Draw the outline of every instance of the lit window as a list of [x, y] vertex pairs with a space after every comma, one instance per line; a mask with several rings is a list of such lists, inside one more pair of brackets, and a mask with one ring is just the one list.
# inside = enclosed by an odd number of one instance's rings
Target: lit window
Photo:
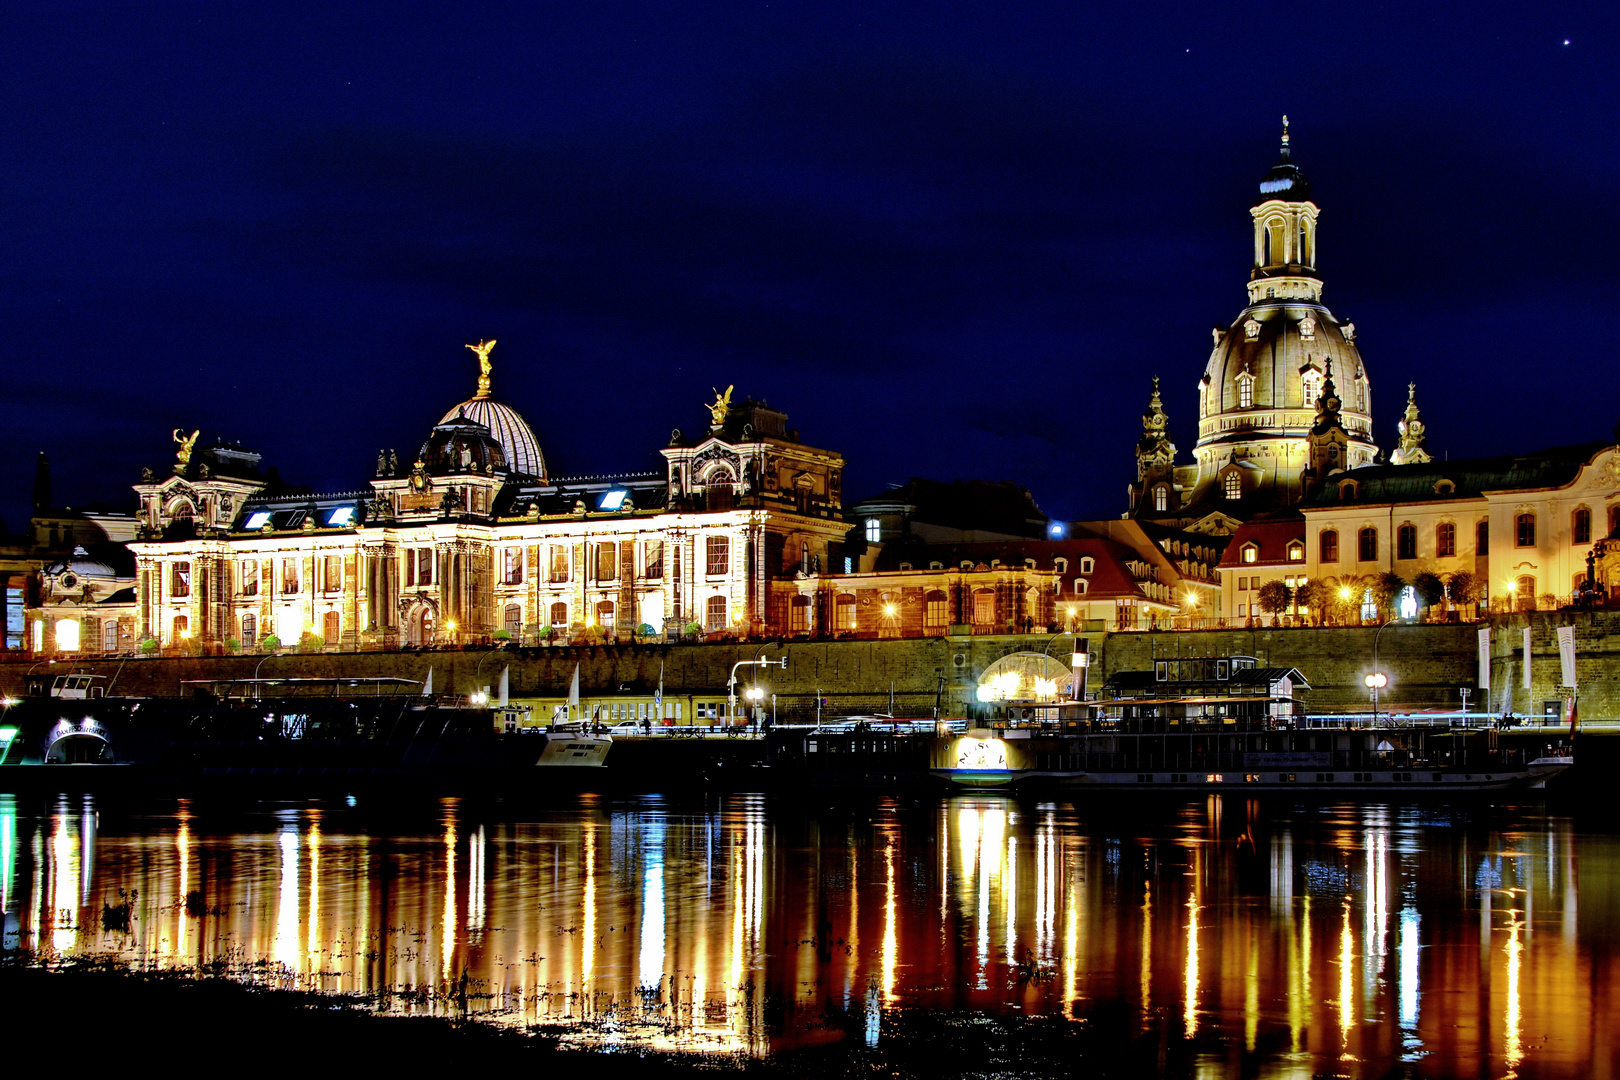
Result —
[[253, 596], [259, 593], [259, 565], [257, 560], [245, 560], [240, 564], [241, 586], [241, 595], [246, 596]]
[[730, 571], [729, 552], [729, 538], [722, 536], [711, 536], [706, 538], [706, 574], [710, 577], [725, 576]]
[[1240, 376], [1238, 380], [1238, 387], [1239, 407], [1245, 409], [1253, 407], [1253, 381], [1251, 377], [1244, 377]]
[[1167, 487], [1163, 485], [1158, 485], [1154, 491], [1154, 510], [1157, 512], [1166, 512], [1168, 509], [1168, 491]]
[[598, 509], [608, 511], [612, 511], [620, 509], [628, 492], [621, 489], [616, 489], [604, 493], [599, 501]]
[[948, 622], [947, 613], [947, 595], [944, 591], [934, 590], [926, 593], [924, 598], [925, 602], [924, 625], [931, 628], [937, 628], [946, 626]]
[[1227, 473], [1223, 480], [1224, 496], [1227, 500], [1236, 500], [1240, 498], [1242, 493], [1242, 483], [1240, 474], [1235, 470]]
[[727, 599], [723, 596], [711, 596], [706, 602], [706, 620], [705, 625], [707, 631], [715, 631], [725, 629], [727, 622]]
[[1287, 550], [1287, 557], [1289, 561], [1303, 561], [1305, 557], [1305, 551], [1303, 543], [1296, 541], [1289, 543]]
[[345, 506], [334, 509], [328, 518], [327, 525], [334, 527], [346, 527], [352, 523], [355, 513], [355, 506]]
[[270, 521], [271, 515], [269, 512], [260, 511], [250, 514], [243, 528], [249, 530], [257, 530], [262, 528]]
[[1258, 554], [1257, 546], [1252, 544], [1247, 544], [1241, 550], [1241, 556], [1242, 562], [1250, 564], [1257, 562]]
[[502, 584], [519, 584], [523, 583], [524, 551], [521, 547], [510, 547], [502, 549]]
[[77, 620], [69, 619], [57, 620], [55, 632], [57, 649], [64, 651], [77, 651], [80, 646], [80, 624]]
[[865, 520], [865, 539], [869, 542], [876, 542], [880, 540], [880, 520], [876, 518], [869, 518]]

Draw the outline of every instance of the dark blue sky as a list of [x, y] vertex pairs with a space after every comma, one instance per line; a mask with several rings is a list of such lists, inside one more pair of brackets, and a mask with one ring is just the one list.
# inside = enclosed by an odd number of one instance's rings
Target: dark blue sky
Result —
[[1409, 379], [1417, 382], [1433, 453], [1467, 456], [1607, 437], [1620, 411], [1613, 388], [1620, 65], [1613, 5], [815, 4], [225, 5], [49, 3], [9, 11], [1, 66], [6, 424], [0, 437], [0, 515], [23, 524], [36, 450], [52, 457], [57, 502], [129, 501], [141, 465], [166, 468], [175, 426], [252, 445], [289, 480], [331, 490], [363, 486], [382, 446], [410, 453], [445, 409], [472, 393], [477, 363], [462, 343], [495, 337], [495, 393], [530, 420], [556, 475], [650, 469], [671, 428], [700, 429], [713, 385], [786, 409], [807, 442], [845, 452], [850, 500], [916, 476], [1017, 480], [1059, 519], [1119, 515], [1150, 376], [1163, 375], [1175, 441], [1189, 457], [1196, 389], [1214, 326], [1243, 306], [1254, 186], [1274, 159], [1281, 113], [1320, 206], [1325, 303], [1355, 324], [1375, 391], [1376, 440], [1389, 447]]

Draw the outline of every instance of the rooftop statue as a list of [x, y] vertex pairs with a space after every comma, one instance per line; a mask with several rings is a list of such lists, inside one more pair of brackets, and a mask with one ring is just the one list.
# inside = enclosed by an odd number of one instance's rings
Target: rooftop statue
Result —
[[200, 429], [194, 431], [188, 436], [182, 436], [183, 429], [176, 428], [173, 432], [173, 441], [178, 444], [180, 448], [176, 453], [176, 472], [182, 472], [189, 464], [194, 447], [200, 433]]
[[712, 425], [717, 428], [723, 425], [729, 410], [729, 406], [734, 385], [728, 385], [726, 392], [722, 393], [715, 389], [716, 401], [708, 407], [712, 418]]
[[496, 339], [482, 340], [476, 345], [469, 344], [465, 346], [471, 350], [477, 355], [480, 367], [480, 373], [478, 383], [478, 392], [480, 396], [488, 395], [490, 388], [490, 377], [491, 367], [490, 354], [497, 343]]

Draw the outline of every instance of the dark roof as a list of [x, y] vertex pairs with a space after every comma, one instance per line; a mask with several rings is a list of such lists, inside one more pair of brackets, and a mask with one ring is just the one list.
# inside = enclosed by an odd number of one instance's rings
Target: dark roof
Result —
[[1259, 195], [1255, 205], [1271, 200], [1280, 200], [1296, 202], [1311, 200], [1311, 185], [1299, 168], [1291, 162], [1289, 147], [1284, 143], [1278, 162], [1268, 171], [1259, 184]]
[[[951, 544], [886, 543], [874, 568], [878, 572], [895, 572], [903, 561], [915, 569], [927, 569], [929, 562], [940, 561], [946, 570], [957, 570], [963, 561], [988, 566], [998, 559], [1004, 568], [1024, 567], [1026, 559], [1033, 559], [1037, 570], [1055, 570], [1057, 557], [1067, 559], [1066, 576], [1083, 576], [1087, 581], [1087, 596], [1144, 596], [1126, 564], [1132, 559], [1158, 565], [1125, 543], [1097, 537], [1078, 537], [1064, 540], [1020, 540]], [[1081, 559], [1088, 556], [1094, 560], [1092, 573], [1081, 574]]]
[[880, 506], [902, 505], [910, 508], [908, 515], [911, 521], [965, 531], [982, 531], [1035, 538], [1043, 535], [1050, 520], [1037, 506], [1028, 490], [1012, 482], [966, 481], [958, 480], [950, 483], [924, 478], [913, 478], [909, 483], [863, 500], [848, 508], [847, 516], [853, 520], [862, 516], [862, 508], [873, 509]]
[[[1339, 506], [1349, 502], [1379, 504], [1475, 498], [1487, 491], [1559, 488], [1573, 481], [1584, 464], [1614, 443], [1601, 441], [1554, 448], [1521, 455], [1399, 465], [1368, 466], [1329, 476], [1323, 487], [1302, 505], [1309, 506]], [[1344, 481], [1357, 481], [1354, 495], [1340, 491]], [[1449, 493], [1435, 490], [1443, 479], [1455, 486]]]

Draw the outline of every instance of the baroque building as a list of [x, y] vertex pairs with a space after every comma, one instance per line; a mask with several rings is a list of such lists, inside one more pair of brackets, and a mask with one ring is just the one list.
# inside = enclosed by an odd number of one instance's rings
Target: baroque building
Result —
[[1178, 466], [1157, 379], [1144, 417], [1128, 516], [1211, 535], [1231, 534], [1240, 523], [1259, 512], [1298, 504], [1323, 484], [1331, 474], [1373, 463], [1378, 451], [1373, 442], [1371, 384], [1357, 345], [1354, 324], [1337, 319], [1322, 303], [1323, 281], [1318, 269], [1318, 209], [1308, 179], [1293, 161], [1285, 116], [1279, 161], [1263, 176], [1252, 210], [1253, 246], [1246, 305], [1229, 325], [1213, 329], [1213, 346], [1198, 383], [1198, 434], [1191, 466]]
[[665, 448], [665, 472], [574, 478], [550, 476], [535, 433], [519, 414], [490, 394], [490, 341], [471, 346], [481, 365], [475, 396], [450, 409], [406, 461], [382, 451], [368, 487], [323, 495], [289, 487], [259, 468], [259, 455], [230, 445], [196, 448], [197, 434], [174, 433], [180, 448], [168, 475], [147, 474], [137, 486], [142, 534], [134, 542], [136, 635], [163, 648], [261, 645], [272, 634], [283, 644], [390, 647], [447, 644], [496, 638], [532, 643], [551, 639], [597, 641], [689, 631], [742, 636], [770, 633], [786, 618], [786, 601], [771, 585], [842, 558], [841, 455], [802, 444], [783, 413], [759, 401], [732, 402], [730, 387], [709, 407], [708, 428], [693, 438], [676, 431]]

